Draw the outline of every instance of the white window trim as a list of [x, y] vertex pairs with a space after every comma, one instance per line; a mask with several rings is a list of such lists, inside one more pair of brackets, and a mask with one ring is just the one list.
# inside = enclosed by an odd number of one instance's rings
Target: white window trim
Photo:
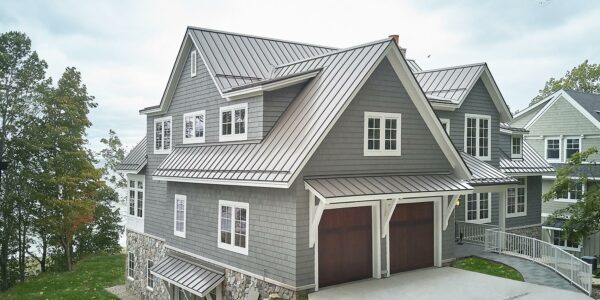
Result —
[[[558, 198], [553, 200], [557, 202], [568, 203], [575, 203], [581, 200], [582, 199], [578, 199], [570, 198], [570, 193], [568, 190], [567, 194], [569, 198]], [[582, 196], [585, 194], [586, 190], [586, 184], [581, 183], [582, 185]]]
[[[467, 195], [464, 196], [465, 210], [465, 222], [470, 223], [479, 224], [490, 223], [491, 221], [492, 210], [491, 203], [492, 203], [491, 199], [492, 197], [491, 193], [473, 193], [476, 194], [476, 211], [477, 219], [475, 220], [468, 220], [468, 206]], [[482, 219], [480, 219], [480, 194], [488, 194], [488, 218]]]
[[[401, 156], [401, 114], [399, 113], [368, 112], [364, 112], [364, 133], [363, 142], [364, 152], [364, 156]], [[368, 149], [368, 118], [380, 118], [380, 149], [378, 150]], [[396, 150], [385, 150], [385, 119], [396, 119], [397, 121]]]
[[128, 253], [127, 260], [127, 279], [133, 281], [134, 279], [134, 278], [130, 276], [131, 270], [130, 262], [131, 258], [129, 257], [133, 256], [133, 265], [134, 263], [133, 272], [135, 276], [135, 256], [134, 252], [129, 251]]
[[442, 124], [446, 124], [446, 133], [449, 134], [450, 134], [450, 119], [445, 118], [441, 118], [439, 119]]
[[[549, 162], [560, 163], [562, 160], [562, 138], [558, 137], [548, 137], [544, 138], [544, 158]], [[559, 158], [555, 159], [556, 158], [548, 158], [548, 140], [558, 140], [559, 142]]]
[[[464, 125], [464, 152], [467, 153], [467, 118], [473, 118], [477, 119], [476, 124], [476, 142], [475, 146], [477, 155], [475, 157], [479, 158], [480, 160], [487, 161], [491, 160], [491, 156], [492, 146], [491, 142], [492, 128], [491, 116], [489, 115], [469, 114], [465, 114]], [[480, 140], [479, 133], [479, 119], [484, 119], [488, 120], [488, 156], [483, 156], [479, 155], [479, 144]]]
[[[228, 106], [220, 107], [219, 112], [219, 126], [218, 130], [219, 134], [219, 141], [221, 142], [232, 141], [236, 141], [247, 140], [247, 134], [249, 129], [248, 126], [249, 112], [248, 107], [248, 103], [239, 103], [241, 104], [232, 105]], [[245, 114], [245, 118], [244, 122], [245, 132], [241, 134], [234, 134], [235, 128], [235, 110], [241, 108], [245, 109], [246, 113]], [[232, 115], [232, 134], [228, 135], [222, 135], [223, 112], [227, 111], [231, 111]]]
[[561, 153], [563, 160], [563, 162], [566, 162], [568, 160], [567, 155], [567, 140], [570, 139], [575, 139], [579, 141], [579, 150], [577, 151], [581, 152], [582, 150], [582, 141], [581, 136], [565, 136], [564, 138], [564, 142], [561, 144], [565, 146], [561, 148]]
[[[149, 271], [149, 262], [154, 262], [150, 259], [147, 259], [146, 270], [146, 289], [153, 292], [154, 288], [149, 286], [150, 279], [150, 275], [151, 275]], [[152, 280], [153, 286], [154, 286], [155, 282], [156, 281]], [[154, 264], [153, 265], [154, 267]]]
[[[205, 110], [200, 110], [202, 111], [198, 111], [187, 113], [186, 112], [183, 116], [183, 123], [182, 121], [183, 126], [182, 135], [184, 144], [200, 143], [204, 143], [205, 142], [206, 130], [206, 117]], [[199, 115], [202, 115], [204, 120], [204, 124], [203, 135], [202, 137], [197, 137], [193, 136], [190, 138], [186, 138], [186, 119], [188, 116], [192, 116], [193, 120], [192, 124], [193, 124], [192, 134], [195, 135], [196, 126], [195, 121], [195, 117]]]
[[[571, 251], [575, 251], [580, 252], [582, 248], [582, 245], [583, 241], [580, 241], [577, 248], [573, 247], [570, 247], [566, 246], [567, 241], [565, 240], [563, 245], [558, 245], [554, 244], [554, 237], [552, 236], [550, 236], [551, 241], [550, 239], [549, 243], [560, 248], [564, 250]], [[553, 227], [543, 226], [542, 229], [545, 229], [551, 231], [564, 231], [564, 229], [562, 228]]]
[[[128, 201], [127, 206], [127, 217], [133, 217], [139, 219], [144, 219], [145, 213], [145, 195], [146, 197], [145, 189], [146, 185], [145, 184], [145, 175], [141, 175], [127, 174], [127, 193], [128, 191], [127, 198]], [[129, 213], [130, 203], [129, 204], [130, 198], [130, 194], [131, 190], [135, 191], [134, 212], [133, 216]], [[143, 193], [142, 202], [142, 217], [139, 217], [137, 214], [139, 206], [138, 205], [137, 196], [140, 191]], [[137, 188], [138, 184], [138, 181], [142, 181], [143, 189]], [[135, 181], [135, 188], [132, 189], [130, 186], [130, 181]]]
[[[174, 229], [173, 231], [175, 236], [181, 237], [184, 238], [186, 237], [187, 217], [187, 196], [185, 195], [175, 194], [174, 201]], [[177, 231], [177, 201], [182, 199], [184, 208], [183, 213], [183, 231]]]
[[[168, 116], [166, 117], [158, 118], [154, 119], [153, 126], [154, 137], [153, 144], [154, 154], [170, 154], [173, 148], [172, 138], [173, 132], [173, 127], [172, 116]], [[163, 138], [162, 142], [161, 149], [156, 149], [156, 123], [162, 122], [166, 122], [164, 121], [170, 121], [170, 136], [169, 134], [170, 145], [169, 149], [164, 149], [164, 142], [166, 138], [165, 138], [164, 134], [163, 134]], [[164, 133], [164, 124], [162, 125], [163, 131], [163, 132]]]
[[[245, 255], [248, 255], [250, 226], [249, 223], [250, 219], [249, 214], [249, 203], [241, 202], [237, 202], [225, 200], [219, 200], [218, 211], [218, 227], [217, 240], [219, 248]], [[244, 248], [235, 245], [234, 241], [235, 229], [235, 208], [240, 208], [246, 210], [246, 243]], [[231, 244], [223, 243], [221, 241], [221, 212], [223, 206], [227, 206], [232, 208], [231, 231]]]
[[[523, 157], [523, 135], [511, 135], [511, 149], [510, 151], [512, 160], [513, 159], [522, 159]], [[514, 138], [519, 138], [520, 140], [520, 146], [519, 144], [520, 153], [518, 154], [516, 154], [513, 152], [514, 148]]]
[[192, 50], [190, 56], [191, 69], [190, 67], [191, 74], [191, 77], [195, 77], [197, 74], [197, 55], [196, 50]]
[[[515, 212], [513, 213], [509, 213], [508, 206], [508, 198], [506, 200], [506, 216], [507, 218], [518, 217], [522, 217], [527, 215], [527, 206], [528, 202], [527, 195], [528, 190], [527, 187], [527, 177], [523, 177], [524, 181], [524, 185], [515, 184], [515, 185], [509, 188], [515, 188]], [[518, 202], [518, 188], [522, 188], [520, 187], [524, 188], [524, 211], [522, 212], [517, 212]], [[508, 189], [507, 188], [506, 197], [508, 197]]]

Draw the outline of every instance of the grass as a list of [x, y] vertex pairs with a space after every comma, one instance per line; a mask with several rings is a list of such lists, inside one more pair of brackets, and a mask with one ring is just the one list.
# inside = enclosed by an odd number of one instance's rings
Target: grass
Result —
[[124, 283], [125, 265], [125, 255], [121, 254], [116, 255], [103, 255], [91, 256], [82, 260], [75, 266], [75, 270], [71, 272], [55, 273], [47, 273], [31, 279], [27, 282], [18, 284], [6, 291], [0, 294], [0, 299], [119, 299], [104, 290], [104, 288]]
[[477, 257], [470, 257], [466, 258], [460, 259], [453, 263], [453, 267], [465, 270], [472, 271], [494, 276], [515, 280], [520, 281], [524, 281], [522, 274], [513, 268], [504, 264]]

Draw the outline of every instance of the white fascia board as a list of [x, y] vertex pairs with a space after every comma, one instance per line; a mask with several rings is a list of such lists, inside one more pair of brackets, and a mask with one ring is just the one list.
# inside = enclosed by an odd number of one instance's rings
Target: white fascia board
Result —
[[378, 200], [391, 198], [392, 199], [396, 198], [400, 200], [397, 204], [402, 204], [402, 200], [405, 199], [423, 198], [443, 196], [452, 195], [465, 195], [472, 194], [475, 189], [470, 189], [466, 190], [441, 191], [427, 192], [423, 192], [405, 193], [368, 195], [355, 196], [335, 197], [323, 198], [327, 203], [332, 204], [351, 202], [364, 201]]
[[223, 96], [227, 98], [227, 100], [236, 100], [250, 97], [260, 95], [266, 91], [271, 91], [283, 88], [300, 83], [315, 77], [319, 74], [320, 70], [315, 70], [317, 71], [306, 73], [301, 75], [295, 76], [281, 80], [260, 85], [248, 88], [235, 91], [229, 92], [224, 93]]
[[280, 188], [289, 188], [293, 181], [285, 182], [272, 182], [250, 181], [229, 180], [209, 179], [188, 178], [178, 177], [152, 176], [152, 179], [158, 181], [176, 182], [209, 184], [222, 185], [245, 186], [259, 187]]
[[468, 180], [472, 177], [468, 168], [443, 128], [429, 101], [406, 62], [397, 46], [391, 47], [387, 50], [386, 55], [390, 61], [397, 75], [430, 131], [446, 157], [447, 158], [457, 174], [461, 179]]
[[551, 95], [539, 101], [533, 105], [530, 106], [516, 114], [513, 119], [515, 120], [519, 118], [525, 114], [541, 105], [543, 105], [554, 97], [559, 93], [562, 91], [557, 91]]

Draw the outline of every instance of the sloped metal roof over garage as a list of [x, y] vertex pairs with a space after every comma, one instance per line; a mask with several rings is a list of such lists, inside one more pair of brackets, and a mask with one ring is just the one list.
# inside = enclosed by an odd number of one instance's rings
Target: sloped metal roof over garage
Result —
[[310, 190], [326, 200], [345, 198], [352, 198], [355, 200], [362, 200], [375, 196], [385, 196], [389, 197], [406, 195], [405, 196], [417, 197], [426, 194], [429, 196], [472, 192], [473, 188], [464, 180], [458, 178], [452, 175], [445, 175], [434, 174], [430, 175], [392, 175], [380, 176], [346, 177], [308, 179], [304, 180]]
[[147, 143], [147, 139], [145, 136], [129, 153], [117, 167], [117, 171], [128, 173], [139, 173], [146, 164], [147, 162], [147, 156], [146, 151]]
[[505, 173], [510, 174], [542, 174], [555, 172], [555, 169], [532, 148], [527, 142], [523, 142], [523, 155], [522, 159], [511, 159], [510, 155], [501, 150], [500, 161], [500, 170]]
[[185, 259], [170, 255], [168, 255], [150, 270], [157, 277], [201, 297], [205, 296], [224, 280], [224, 276], [223, 272], [218, 272], [189, 261]]
[[471, 181], [470, 179], [469, 184], [474, 185], [487, 185], [506, 184], [517, 183], [516, 179], [504, 173], [495, 167], [468, 154], [461, 151], [461, 155], [467, 166], [471, 172], [472, 176]]

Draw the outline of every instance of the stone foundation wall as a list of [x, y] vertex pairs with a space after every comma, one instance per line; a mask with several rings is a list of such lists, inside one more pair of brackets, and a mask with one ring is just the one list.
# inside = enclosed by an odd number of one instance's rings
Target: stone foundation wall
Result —
[[538, 226], [525, 227], [512, 229], [507, 229], [506, 231], [510, 233], [521, 235], [537, 239], [542, 239], [542, 229], [540, 225], [536, 225]]
[[[169, 299], [169, 296], [166, 285], [159, 279], [155, 277], [153, 290], [147, 289], [147, 276], [146, 272], [148, 259], [152, 260], [155, 266], [166, 255], [166, 251], [163, 241], [132, 231], [128, 230], [126, 238], [127, 244], [126, 273], [126, 289], [142, 299]], [[129, 262], [128, 253], [133, 252], [135, 256], [135, 264], [133, 280], [129, 279], [128, 272], [128, 264]]]
[[259, 299], [268, 299], [270, 295], [276, 294], [280, 299], [297, 299], [299, 293], [284, 288], [250, 276], [245, 275], [241, 273], [226, 269], [225, 272], [224, 289], [225, 299], [230, 300], [245, 300], [248, 294], [252, 290], [256, 290], [260, 295]]

